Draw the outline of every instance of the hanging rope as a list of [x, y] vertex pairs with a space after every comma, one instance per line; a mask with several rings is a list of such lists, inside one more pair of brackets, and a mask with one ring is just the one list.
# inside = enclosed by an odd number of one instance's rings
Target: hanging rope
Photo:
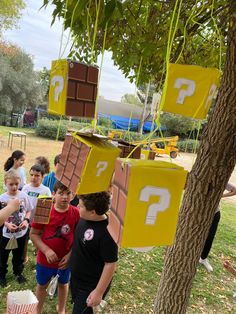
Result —
[[[61, 35], [60, 42], [59, 50], [58, 59], [60, 60], [62, 56], [61, 52], [62, 48], [63, 39], [65, 27], [64, 28], [64, 23], [63, 23]], [[62, 115], [60, 115], [60, 118], [57, 130], [56, 141], [58, 141], [60, 132], [62, 117]], [[64, 14], [63, 18], [65, 21], [67, 11], [68, 1], [69, 0], [66, 0], [66, 2]]]
[[196, 0], [195, 4], [192, 10], [191, 9], [191, 13], [188, 18], [184, 27], [183, 36], [183, 43], [181, 49], [181, 50], [178, 57], [177, 58], [175, 63], [178, 63], [179, 60], [182, 55], [185, 45], [187, 34], [186, 35], [187, 27], [187, 26], [190, 20], [194, 17], [195, 11], [195, 10], [197, 7], [198, 0]]
[[214, 7], [214, 0], [212, 0], [211, 13], [211, 18], [213, 22], [214, 26], [216, 30], [216, 34], [218, 35], [219, 45], [219, 69], [221, 72], [222, 68], [222, 45], [221, 34], [215, 19], [213, 15]]
[[[59, 52], [58, 59], [61, 59], [62, 54], [61, 54], [63, 39], [65, 28], [65, 27], [64, 23], [63, 23], [61, 35], [60, 42]], [[65, 10], [64, 13], [63, 20], [65, 21], [67, 11], [68, 1], [69, 0], [66, 0]]]
[[[94, 30], [92, 44], [91, 50], [92, 58], [91, 63], [93, 63], [95, 59], [94, 48], [95, 48], [95, 44], [97, 33], [98, 22], [100, 10], [101, 0], [99, 0], [97, 4], [97, 1], [95, 1], [96, 13], [96, 17], [94, 26]], [[107, 23], [106, 24], [105, 28], [105, 32], [106, 34]]]
[[97, 122], [98, 118], [98, 102], [99, 98], [100, 82], [101, 76], [103, 65], [105, 51], [105, 47], [107, 32], [107, 27], [108, 23], [107, 21], [105, 28], [105, 30], [103, 40], [102, 53], [100, 67], [99, 76], [98, 78], [97, 93], [95, 105], [95, 109], [94, 118], [92, 122], [92, 124], [94, 132], [96, 131]]
[[[166, 69], [166, 79], [168, 76], [168, 69], [171, 51], [172, 50], [173, 42], [176, 33], [178, 21], [179, 21], [180, 12], [182, 4], [182, 0], [176, 0], [176, 1], [172, 15], [169, 31], [168, 35], [167, 50], [165, 61]], [[157, 131], [159, 130], [161, 137], [163, 140], [165, 146], [166, 146], [160, 124], [160, 115], [163, 105], [158, 107], [160, 108], [159, 109], [157, 113], [157, 117], [155, 121], [157, 126], [153, 131], [149, 133], [149, 135], [141, 142], [148, 142], [156, 132]], [[164, 105], [164, 101], [166, 96], [166, 90], [167, 86], [165, 81], [163, 92], [162, 99], [164, 99], [162, 102]], [[132, 150], [126, 158], [125, 160], [129, 158], [137, 148], [144, 144], [140, 143]], [[141, 65], [142, 57], [141, 55], [139, 70], [141, 69]], [[140, 71], [138, 74], [137, 81], [138, 81]], [[175, 17], [176, 15], [176, 19], [175, 24], [174, 23]], [[146, 22], [147, 20], [147, 15], [146, 17]], [[174, 24], [174, 28], [173, 29], [173, 24]]]

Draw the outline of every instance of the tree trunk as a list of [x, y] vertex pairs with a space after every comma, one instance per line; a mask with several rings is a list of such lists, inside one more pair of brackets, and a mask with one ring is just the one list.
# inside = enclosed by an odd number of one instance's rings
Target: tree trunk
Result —
[[157, 293], [153, 312], [162, 314], [169, 313], [171, 314], [186, 313], [189, 298], [194, 277], [203, 246], [216, 209], [218, 205], [223, 192], [236, 163], [236, 0], [229, 0], [230, 4], [231, 20], [229, 26], [228, 46], [227, 51], [225, 67], [220, 89], [218, 95], [215, 108], [210, 119], [203, 135], [197, 158], [192, 170], [189, 175], [186, 189], [180, 211], [179, 219], [174, 244], [168, 250], [166, 255], [164, 268]]

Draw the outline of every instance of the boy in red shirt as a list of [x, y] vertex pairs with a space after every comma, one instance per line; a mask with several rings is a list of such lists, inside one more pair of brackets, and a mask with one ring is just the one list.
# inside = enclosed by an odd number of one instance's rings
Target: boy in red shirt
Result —
[[45, 225], [33, 222], [30, 234], [30, 238], [38, 250], [37, 256], [36, 275], [37, 284], [36, 293], [39, 302], [37, 308], [37, 314], [42, 314], [43, 306], [46, 296], [46, 289], [52, 277], [58, 274], [58, 300], [57, 313], [61, 314], [65, 314], [65, 308], [68, 292], [68, 286], [70, 271], [67, 267], [68, 261], [70, 257], [71, 249], [74, 237], [75, 228], [79, 220], [79, 209], [69, 204], [73, 196], [71, 191], [60, 182], [56, 182], [54, 186], [54, 205], [51, 212], [49, 223]]

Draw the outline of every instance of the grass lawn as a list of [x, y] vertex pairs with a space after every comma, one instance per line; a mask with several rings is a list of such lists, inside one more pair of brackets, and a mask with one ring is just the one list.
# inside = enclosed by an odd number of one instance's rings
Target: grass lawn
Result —
[[[209, 259], [214, 269], [214, 273], [207, 273], [203, 266], [199, 266], [194, 282], [189, 304], [188, 313], [236, 313], [236, 301], [232, 297], [232, 292], [236, 283], [235, 279], [227, 272], [223, 268], [222, 264], [224, 260], [229, 259], [236, 267], [236, 205], [224, 202], [222, 205], [222, 217]], [[107, 298], [108, 304], [105, 313], [121, 314], [126, 313], [144, 314], [153, 313], [153, 304], [163, 266], [164, 248], [159, 247], [147, 253], [141, 253], [126, 249], [121, 249], [119, 255], [119, 262], [117, 271], [114, 279], [112, 288]], [[25, 166], [28, 171], [34, 160], [34, 158], [40, 155], [45, 155], [51, 160], [61, 150], [62, 142], [52, 141], [35, 137], [31, 129], [27, 135], [26, 163]], [[24, 274], [29, 281], [21, 286], [16, 282], [13, 276], [10, 263], [9, 262], [8, 285], [5, 289], [0, 288], [0, 313], [4, 313], [6, 302], [6, 296], [8, 291], [28, 289], [34, 291], [36, 283], [35, 278], [35, 257], [33, 253], [34, 249], [30, 243], [29, 248], [29, 253], [30, 259], [25, 268]], [[1, 154], [0, 169], [3, 169], [3, 165], [6, 159], [10, 156], [11, 152], [7, 145], [7, 137], [8, 131], [14, 129], [0, 127], [0, 131], [5, 141], [5, 145], [1, 149]], [[45, 305], [45, 313], [56, 314], [56, 298], [52, 300], [48, 299]], [[19, 149], [18, 140], [14, 139], [14, 144], [13, 149]], [[68, 299], [68, 313], [71, 313], [71, 306]], [[3, 170], [0, 177], [0, 187], [2, 186]], [[27, 130], [22, 129], [23, 133]]]

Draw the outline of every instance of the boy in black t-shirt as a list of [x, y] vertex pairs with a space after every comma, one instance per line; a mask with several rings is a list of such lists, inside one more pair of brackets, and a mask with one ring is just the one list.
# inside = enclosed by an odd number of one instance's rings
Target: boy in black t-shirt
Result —
[[81, 195], [79, 200], [80, 220], [76, 228], [72, 250], [70, 263], [71, 271], [71, 285], [72, 299], [74, 303], [73, 314], [88, 314], [93, 313], [93, 307], [99, 305], [101, 301], [109, 290], [112, 278], [115, 270], [118, 257], [118, 247], [107, 230], [108, 220], [106, 213], [109, 209], [110, 199], [109, 193], [105, 192], [101, 192], [99, 193]]

